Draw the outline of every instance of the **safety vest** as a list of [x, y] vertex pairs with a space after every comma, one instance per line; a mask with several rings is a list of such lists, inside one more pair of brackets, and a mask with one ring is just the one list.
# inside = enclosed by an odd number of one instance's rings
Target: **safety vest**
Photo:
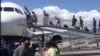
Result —
[[53, 52], [54, 52], [54, 56], [59, 56], [58, 52], [56, 48], [51, 48], [53, 47], [49, 48], [47, 52], [47, 56], [50, 56], [50, 53]]

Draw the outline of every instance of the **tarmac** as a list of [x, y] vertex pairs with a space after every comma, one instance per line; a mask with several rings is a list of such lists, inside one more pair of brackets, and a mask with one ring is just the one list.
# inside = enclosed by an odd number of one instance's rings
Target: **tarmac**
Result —
[[[84, 45], [82, 44], [82, 47], [81, 44], [79, 45], [82, 48], [78, 49], [78, 46], [75, 47], [75, 45], [72, 45], [72, 46], [70, 45], [71, 42], [70, 41], [63, 41], [63, 42], [58, 44], [58, 46], [60, 50], [60, 56], [100, 56], [100, 54], [99, 55], [95, 55], [93, 54], [93, 55], [91, 55], [91, 52], [90, 51], [93, 51], [93, 53], [96, 52], [96, 53], [99, 53], [100, 52], [100, 47], [97, 47], [97, 44], [96, 43], [92, 43], [92, 44], [84, 44]], [[41, 54], [40, 53], [36, 52], [36, 56], [41, 56]], [[83, 54], [80, 55], [68, 55], [68, 54], [80, 54], [80, 53], [83, 53]], [[84, 53], [89, 53], [90, 52], [90, 54], [87, 55], [84, 55]], [[99, 45], [100, 45], [100, 42], [99, 42]], [[72, 47], [70, 48], [70, 46]], [[71, 50], [73, 50], [71, 51]], [[67, 54], [65, 55], [65, 54]], [[72, 48], [72, 49], [71, 48]]]

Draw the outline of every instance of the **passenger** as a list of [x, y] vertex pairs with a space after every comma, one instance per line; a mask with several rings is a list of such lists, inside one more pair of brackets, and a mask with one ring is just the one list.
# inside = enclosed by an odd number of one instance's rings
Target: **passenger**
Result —
[[83, 21], [81, 16], [79, 16], [80, 20], [80, 26], [82, 29], [83, 31]]
[[94, 17], [93, 20], [93, 32], [96, 33], [96, 21]]
[[19, 45], [15, 50], [13, 56], [28, 56], [27, 51], [27, 49], [30, 45], [30, 38], [23, 38], [22, 43], [22, 45]]
[[27, 27], [30, 28], [31, 28], [32, 23], [31, 19], [31, 15], [25, 12], [27, 19]]
[[[45, 56], [59, 56], [59, 52], [58, 48], [54, 43], [53, 41], [47, 41], [45, 44], [45, 46], [47, 51]], [[57, 47], [57, 48], [56, 49], [56, 47]]]
[[76, 15], [73, 15], [72, 22], [72, 26], [74, 26], [74, 28], [75, 28], [77, 20], [75, 16]]
[[48, 26], [49, 25], [49, 21], [48, 17], [49, 19], [49, 14], [44, 11], [46, 10], [43, 11], [44, 15], [43, 20], [43, 24]]
[[36, 15], [34, 11], [32, 11], [32, 15], [33, 23], [36, 23], [33, 25], [37, 25], [38, 20]]
[[62, 27], [61, 26], [61, 22], [60, 18], [59, 18], [55, 16], [55, 18], [57, 21], [56, 26]]

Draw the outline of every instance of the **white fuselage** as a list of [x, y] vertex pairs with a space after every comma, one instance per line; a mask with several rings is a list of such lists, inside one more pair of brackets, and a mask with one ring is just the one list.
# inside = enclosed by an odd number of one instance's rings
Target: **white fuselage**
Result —
[[8, 2], [4, 2], [2, 3], [1, 4], [1, 35], [12, 35], [21, 36], [23, 34], [24, 30], [25, 27], [20, 25], [20, 24], [25, 25], [26, 25], [26, 16], [23, 9], [18, 5], [14, 3]]

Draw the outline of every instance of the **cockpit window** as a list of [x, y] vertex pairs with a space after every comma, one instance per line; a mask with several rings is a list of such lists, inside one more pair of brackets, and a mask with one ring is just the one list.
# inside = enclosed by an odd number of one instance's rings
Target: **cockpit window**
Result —
[[10, 12], [15, 10], [11, 7], [4, 7], [4, 11], [10, 11]]
[[23, 15], [22, 11], [18, 9], [21, 15], [22, 14]]
[[16, 7], [15, 10], [17, 13], [20, 13], [18, 9]]
[[18, 13], [23, 15], [24, 14], [20, 11], [22, 10], [20, 10], [16, 8], [15, 7], [15, 11]]

